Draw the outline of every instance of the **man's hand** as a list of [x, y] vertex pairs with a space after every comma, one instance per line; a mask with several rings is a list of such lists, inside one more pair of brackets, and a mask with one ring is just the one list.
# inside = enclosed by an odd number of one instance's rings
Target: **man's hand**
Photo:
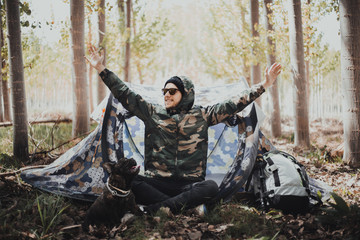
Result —
[[275, 63], [271, 66], [266, 68], [265, 73], [265, 79], [262, 84], [264, 88], [268, 88], [272, 86], [275, 81], [277, 77], [281, 72], [281, 68], [282, 68], [281, 64], [277, 63]]
[[89, 56], [89, 57], [84, 56], [85, 58], [90, 64], [93, 67], [98, 71], [98, 73], [102, 72], [105, 68], [105, 67], [103, 64], [104, 56], [104, 52], [103, 50], [99, 53], [96, 47], [92, 45], [90, 45], [88, 50], [90, 55]]

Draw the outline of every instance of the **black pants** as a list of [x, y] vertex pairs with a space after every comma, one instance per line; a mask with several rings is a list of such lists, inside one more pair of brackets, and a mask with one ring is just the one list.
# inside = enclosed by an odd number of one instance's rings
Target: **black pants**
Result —
[[182, 210], [189, 209], [205, 203], [212, 198], [218, 193], [218, 187], [216, 182], [212, 180], [208, 180], [199, 182], [181, 182], [168, 179], [150, 178], [138, 175], [132, 182], [132, 190], [138, 204], [146, 205], [146, 212], [154, 213], [162, 207], [169, 207], [173, 213], [178, 213]]

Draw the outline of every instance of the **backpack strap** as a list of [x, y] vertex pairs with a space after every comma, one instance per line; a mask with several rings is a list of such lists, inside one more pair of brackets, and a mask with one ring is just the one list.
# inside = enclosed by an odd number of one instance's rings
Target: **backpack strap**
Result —
[[267, 157], [266, 161], [268, 162], [269, 166], [269, 170], [273, 172], [274, 179], [275, 183], [275, 186], [278, 187], [280, 186], [280, 180], [278, 170], [276, 166], [271, 158], [272, 157]]

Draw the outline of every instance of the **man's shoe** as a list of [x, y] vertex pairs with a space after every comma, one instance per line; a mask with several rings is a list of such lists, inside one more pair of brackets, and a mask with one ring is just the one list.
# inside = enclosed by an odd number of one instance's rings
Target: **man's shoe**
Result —
[[199, 216], [204, 216], [207, 212], [206, 206], [203, 204], [200, 205], [195, 208], [195, 213]]

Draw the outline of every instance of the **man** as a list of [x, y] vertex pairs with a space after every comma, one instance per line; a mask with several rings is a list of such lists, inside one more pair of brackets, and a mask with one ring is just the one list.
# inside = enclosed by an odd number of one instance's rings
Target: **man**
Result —
[[195, 93], [193, 83], [185, 77], [174, 76], [166, 82], [163, 89], [165, 107], [146, 102], [142, 97], [131, 90], [113, 73], [103, 66], [103, 54], [99, 54], [95, 46], [89, 48], [90, 55], [87, 59], [98, 72], [104, 82], [108, 86], [112, 93], [126, 109], [144, 122], [145, 126], [145, 176], [139, 176], [133, 181], [132, 188], [136, 198], [136, 202], [147, 206], [144, 210], [150, 213], [154, 213], [162, 207], [169, 207], [173, 213], [177, 213], [184, 209], [192, 208], [202, 204], [214, 197], [218, 191], [218, 187], [215, 181], [205, 179], [208, 142], [208, 127], [225, 121], [230, 117], [241, 111], [263, 93], [265, 89], [272, 85], [281, 71], [281, 65], [277, 63], [266, 69], [265, 73], [266, 79], [261, 83], [241, 93], [236, 97], [209, 107], [193, 106]]

